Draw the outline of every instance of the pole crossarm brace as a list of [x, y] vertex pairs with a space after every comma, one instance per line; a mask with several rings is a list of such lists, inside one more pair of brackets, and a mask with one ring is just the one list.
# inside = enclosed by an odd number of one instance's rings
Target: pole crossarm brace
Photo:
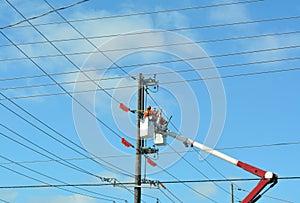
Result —
[[240, 161], [229, 156], [225, 154], [211, 148], [193, 140], [171, 132], [167, 130], [168, 131], [160, 131], [156, 132], [159, 133], [167, 137], [168, 136], [172, 137], [177, 140], [181, 141], [186, 146], [196, 147], [197, 148], [203, 151], [213, 155], [219, 158], [239, 167], [246, 171], [247, 171], [261, 178], [259, 182], [251, 192], [246, 196], [242, 202], [243, 203], [253, 203], [259, 200], [261, 196], [260, 194], [265, 187], [270, 184], [271, 184], [269, 188], [273, 187], [278, 181], [278, 177], [275, 173], [265, 171], [261, 169]]

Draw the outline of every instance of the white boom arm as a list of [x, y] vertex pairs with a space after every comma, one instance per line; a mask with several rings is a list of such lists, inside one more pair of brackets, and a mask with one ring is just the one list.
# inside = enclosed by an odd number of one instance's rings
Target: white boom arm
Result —
[[267, 172], [261, 169], [255, 167], [246, 163], [239, 161], [225, 154], [211, 148], [193, 140], [182, 136], [171, 132], [167, 130], [168, 131], [160, 131], [155, 133], [163, 134], [162, 135], [167, 137], [168, 136], [172, 137], [182, 142], [186, 145], [190, 145], [191, 147], [195, 147], [199, 149], [215, 156], [226, 161], [243, 169], [261, 178], [260, 182], [257, 185], [245, 198], [242, 202], [243, 203], [253, 203], [257, 201], [261, 197], [260, 192], [269, 184], [271, 184], [270, 188], [274, 186], [277, 183], [278, 177], [277, 175], [271, 172]]

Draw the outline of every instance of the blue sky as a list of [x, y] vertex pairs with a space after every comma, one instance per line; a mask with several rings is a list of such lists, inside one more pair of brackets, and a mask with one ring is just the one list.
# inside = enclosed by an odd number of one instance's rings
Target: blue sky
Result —
[[[300, 5], [296, 0], [276, 1], [269, 0], [169, 12], [85, 21], [76, 20], [137, 13], [229, 3], [239, 1], [162, 1], [158, 2], [142, 1], [117, 1], [103, 2], [92, 0], [60, 12], [77, 29], [92, 42], [94, 47], [86, 39], [69, 40], [82, 37], [71, 26], [65, 23], [35, 26], [53, 44], [45, 42], [45, 38], [25, 22], [13, 28], [1, 29], [0, 44], [0, 87], [1, 139], [0, 162], [1, 186], [53, 184], [103, 183], [96, 176], [116, 178], [121, 182], [133, 182], [135, 150], [126, 148], [121, 143], [120, 136], [135, 144], [135, 116], [121, 111], [118, 107], [120, 101], [135, 110], [137, 97], [137, 81], [127, 76], [142, 73], [148, 78], [155, 74], [160, 84], [159, 92], [148, 90], [155, 102], [147, 95], [146, 104], [162, 108], [167, 116], [173, 116], [170, 130], [181, 133], [185, 136], [214, 147], [237, 159], [277, 174], [281, 177], [299, 176], [300, 166], [298, 162], [299, 145], [244, 148], [233, 148], [240, 146], [251, 146], [290, 142], [299, 142], [300, 127], [299, 123], [300, 107], [299, 82], [300, 70], [290, 70], [299, 68], [299, 21]], [[255, 178], [255, 176], [212, 156], [205, 156], [204, 160], [191, 148], [185, 148], [182, 143], [168, 138], [168, 146], [159, 147], [160, 154], [150, 157], [157, 163], [157, 167], [146, 166], [147, 178], [160, 181], [238, 178]], [[86, 194], [121, 202], [133, 202], [133, 195], [122, 187], [103, 186], [77, 188], [67, 187], [75, 193], [53, 188], [0, 189], [0, 202], [62, 202], [95, 203], [108, 201], [80, 195]], [[167, 188], [183, 202], [230, 202], [229, 181], [216, 184], [210, 183], [174, 184], [166, 184]], [[280, 180], [278, 184], [264, 195], [259, 202], [297, 202], [300, 198], [298, 191], [299, 180]], [[9, 0], [27, 19], [52, 10], [43, 0], [26, 1]], [[18, 22], [24, 19], [5, 1], [0, 2], [0, 28]], [[256, 183], [255, 181], [235, 182], [234, 191], [236, 202], [243, 199]], [[35, 24], [63, 21], [55, 12], [49, 15], [30, 21]], [[159, 189], [143, 189], [143, 193], [158, 198], [162, 202], [171, 202]], [[53, 1], [49, 4], [56, 8], [72, 4], [75, 0]], [[11, 45], [8, 39], [17, 44], [39, 67], [29, 60], [15, 47]], [[47, 125], [47, 127], [19, 108], [15, 104], [21, 107]], [[261, 20], [283, 18], [297, 16], [291, 19], [255, 22]], [[156, 202], [155, 198], [142, 196], [144, 202]], [[55, 79], [70, 95], [64, 94], [62, 89], [53, 83]], [[178, 201], [169, 192], [162, 189], [174, 202]], [[86, 157], [100, 157], [99, 164]], [[151, 147], [154, 143], [150, 138], [146, 144]], [[95, 192], [118, 198], [103, 197]], [[78, 73], [78, 69], [84, 70], [86, 74]], [[72, 92], [89, 90], [81, 94]], [[68, 162], [54, 160], [65, 158]], [[116, 68], [116, 64], [128, 73]], [[108, 88], [104, 93], [100, 88]], [[61, 57], [59, 51], [67, 56]], [[98, 121], [89, 112], [97, 116]], [[197, 57], [202, 59], [188, 60]], [[248, 75], [263, 72], [269, 73]], [[167, 63], [161, 61], [177, 61]], [[175, 43], [184, 45], [169, 45]], [[105, 57], [100, 51], [105, 51]], [[90, 79], [96, 80], [96, 85]], [[45, 76], [45, 72], [52, 77]]]

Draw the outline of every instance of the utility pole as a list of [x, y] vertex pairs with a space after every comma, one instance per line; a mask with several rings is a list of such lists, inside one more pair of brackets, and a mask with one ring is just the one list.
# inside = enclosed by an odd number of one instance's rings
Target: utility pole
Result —
[[142, 139], [140, 137], [140, 121], [141, 119], [140, 114], [141, 110], [144, 110], [144, 90], [143, 77], [141, 72], [138, 77], [138, 89], [137, 108], [137, 124], [136, 143], [136, 154], [135, 173], [135, 178], [134, 197], [134, 203], [141, 203], [141, 154], [142, 156], [141, 151], [142, 151], [143, 143]]
[[234, 203], [234, 196], [233, 189], [233, 185], [234, 184], [230, 183], [230, 193], [231, 199], [231, 203]]

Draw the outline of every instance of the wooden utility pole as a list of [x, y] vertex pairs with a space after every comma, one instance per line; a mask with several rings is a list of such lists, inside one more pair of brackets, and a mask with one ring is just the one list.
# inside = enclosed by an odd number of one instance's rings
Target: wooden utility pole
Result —
[[234, 203], [234, 196], [233, 189], [233, 185], [234, 184], [230, 183], [230, 193], [231, 199], [231, 203]]
[[140, 117], [142, 111], [140, 110], [144, 110], [144, 90], [143, 77], [141, 72], [138, 77], [138, 89], [137, 108], [137, 124], [136, 143], [136, 153], [135, 172], [135, 178], [134, 197], [134, 203], [141, 203], [141, 156], [142, 154], [141, 153], [143, 145], [143, 142], [141, 138], [140, 137], [140, 125], [141, 115]]

